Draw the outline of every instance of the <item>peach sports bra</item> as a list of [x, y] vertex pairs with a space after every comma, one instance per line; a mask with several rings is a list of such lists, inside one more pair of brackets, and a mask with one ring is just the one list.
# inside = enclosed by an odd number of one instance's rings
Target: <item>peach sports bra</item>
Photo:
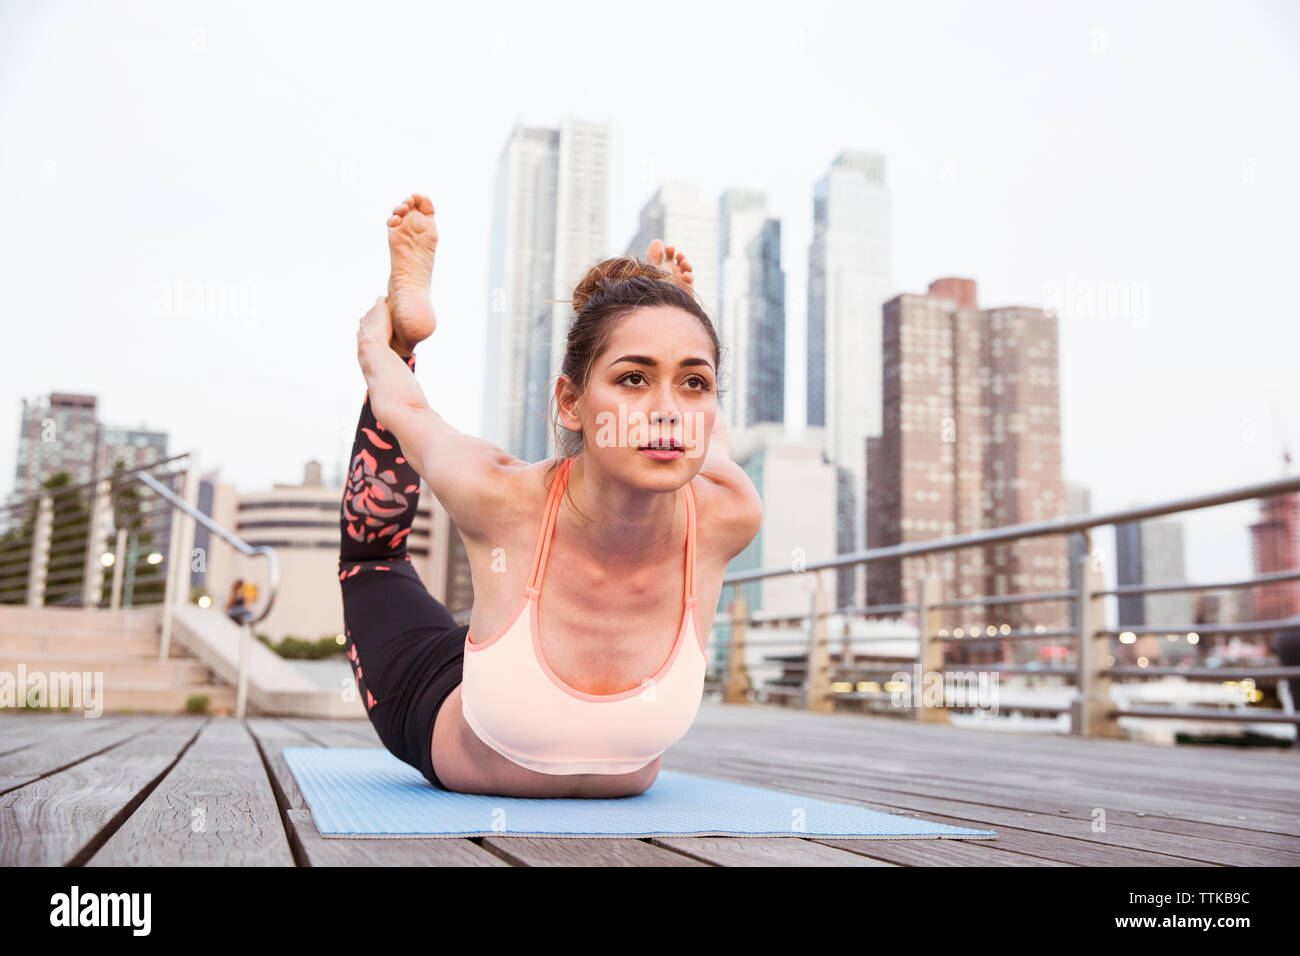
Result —
[[684, 609], [673, 648], [656, 673], [636, 687], [614, 694], [589, 694], [569, 686], [551, 669], [542, 652], [538, 623], [538, 604], [558, 507], [575, 458], [564, 459], [549, 493], [545, 514], [533, 554], [530, 577], [508, 625], [497, 635], [477, 645], [465, 637], [462, 685], [462, 710], [467, 724], [484, 743], [523, 768], [550, 774], [622, 774], [647, 766], [686, 733], [695, 720], [702, 698], [707, 659], [695, 620], [696, 597], [694, 575], [696, 539], [695, 498], [693, 488], [686, 492], [687, 530]]

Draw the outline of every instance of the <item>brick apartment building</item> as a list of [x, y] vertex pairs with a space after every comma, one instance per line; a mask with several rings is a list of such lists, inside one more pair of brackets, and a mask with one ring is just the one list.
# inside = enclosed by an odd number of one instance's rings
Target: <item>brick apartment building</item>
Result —
[[[1057, 319], [1040, 309], [1021, 307], [978, 309], [975, 280], [944, 277], [931, 283], [926, 294], [900, 294], [883, 304], [882, 434], [867, 441], [867, 546], [872, 549], [1056, 517], [1065, 513], [1060, 434]], [[917, 580], [928, 564], [943, 578], [945, 599], [983, 595], [1068, 589], [1067, 539], [1058, 536], [870, 566], [867, 573], [867, 601], [872, 605], [915, 600]], [[1069, 626], [1067, 602], [951, 609], [945, 613], [943, 627], [970, 633], [972, 628], [1051, 629]], [[1034, 645], [1021, 643], [1024, 652], [1000, 654], [991, 642], [973, 646], [949, 659], [973, 662], [1038, 658]]]

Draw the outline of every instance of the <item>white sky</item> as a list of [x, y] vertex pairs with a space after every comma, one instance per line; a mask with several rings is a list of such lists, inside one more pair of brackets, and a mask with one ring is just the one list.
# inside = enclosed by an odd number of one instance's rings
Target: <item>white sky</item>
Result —
[[[0, 307], [6, 342], [0, 369], [0, 475], [13, 475], [20, 399], [58, 390], [97, 393], [103, 421], [168, 430], [173, 454], [189, 448], [247, 491], [300, 480], [305, 459], [320, 458], [330, 479], [346, 454], [365, 386], [355, 360], [355, 325], [386, 282], [385, 218], [395, 202], [417, 189], [434, 197], [442, 236], [433, 286], [440, 330], [421, 350], [418, 377], [435, 407], [460, 429], [479, 431], [492, 173], [514, 121], [553, 125], [566, 113], [613, 122], [611, 255], [622, 251], [642, 205], [660, 182], [681, 177], [712, 198], [728, 186], [763, 189], [783, 223], [788, 295], [787, 420], [803, 423], [805, 283], [813, 182], [845, 147], [884, 152], [894, 205], [895, 290], [920, 292], [942, 274], [977, 278], [981, 305], [1039, 304], [1068, 283], [1136, 283], [1145, 312], [1065, 315], [1061, 327], [1064, 476], [1090, 486], [1097, 511], [1280, 477], [1280, 428], [1300, 454], [1300, 302], [1296, 280], [1300, 246], [1300, 14], [1295, 3], [853, 3], [637, 5], [633, 4], [5, 3], [0, 8]], [[1189, 523], [1189, 574], [1199, 578], [1247, 573], [1249, 505], [1208, 511]], [[196, 281], [230, 298], [172, 302], [171, 290]]]

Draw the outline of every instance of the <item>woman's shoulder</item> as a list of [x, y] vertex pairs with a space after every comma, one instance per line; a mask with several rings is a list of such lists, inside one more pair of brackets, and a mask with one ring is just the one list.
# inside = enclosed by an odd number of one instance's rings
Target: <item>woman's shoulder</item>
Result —
[[718, 465], [711, 464], [692, 478], [689, 484], [696, 504], [698, 534], [712, 540], [728, 560], [743, 551], [756, 536], [762, 519], [762, 501], [750, 478], [739, 465], [729, 461]]

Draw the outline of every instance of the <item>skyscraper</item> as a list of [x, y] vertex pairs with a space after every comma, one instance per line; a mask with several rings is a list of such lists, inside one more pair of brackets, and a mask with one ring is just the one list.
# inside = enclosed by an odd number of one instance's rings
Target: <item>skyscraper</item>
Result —
[[720, 410], [732, 432], [764, 422], [784, 423], [785, 278], [780, 256], [781, 221], [766, 215], [764, 194], [756, 191], [732, 189], [723, 193], [719, 205], [718, 314], [715, 321], [724, 353], [728, 393], [723, 397]]
[[[891, 196], [885, 183], [884, 156], [868, 152], [844, 150], [814, 187], [814, 230], [809, 252], [807, 333], [807, 425], [825, 427], [828, 459], [839, 468], [837, 499], [838, 550], [842, 553], [864, 548], [863, 517], [866, 492], [866, 439], [881, 432], [881, 305], [892, 292], [891, 237]], [[842, 606], [860, 601], [862, 568], [839, 574], [838, 601]]]
[[[1053, 518], [1065, 513], [1060, 444], [1057, 319], [1036, 308], [1014, 307], [978, 310], [974, 280], [949, 278], [932, 282], [926, 295], [903, 294], [890, 299], [883, 307], [883, 435], [870, 441], [867, 546], [874, 548]], [[953, 598], [1066, 589], [1068, 579], [1065, 538], [1049, 537], [961, 550], [934, 557], [935, 567]], [[949, 616], [955, 625], [1062, 626], [1069, 616], [1061, 603], [968, 608]], [[913, 599], [925, 559], [875, 564], [867, 576], [867, 603], [891, 604]]]
[[696, 297], [708, 315], [717, 325], [719, 273], [719, 208], [713, 203], [703, 200], [694, 186], [684, 182], [673, 182], [662, 185], [641, 209], [637, 231], [625, 248], [624, 255], [644, 258], [650, 241], [657, 238], [685, 253], [692, 265]]
[[[1116, 525], [1117, 585], [1152, 585], [1180, 583], [1186, 581], [1184, 533], [1183, 522], [1172, 519], [1149, 519]], [[1120, 625], [1136, 629], [1143, 626], [1162, 627], [1184, 627], [1194, 621], [1195, 605], [1192, 592], [1170, 592], [1142, 595], [1121, 595], [1118, 599], [1118, 616]]]
[[70, 485], [84, 484], [110, 472], [119, 460], [128, 471], [167, 458], [168, 434], [163, 432], [107, 425], [98, 420], [96, 395], [53, 392], [34, 401], [23, 400], [12, 501], [39, 493], [42, 483], [58, 472], [68, 472]]
[[557, 374], [573, 312], [567, 300], [583, 273], [608, 253], [608, 124], [565, 117], [558, 129], [516, 126], [501, 152], [494, 188], [489, 312], [487, 330], [483, 435], [513, 454], [531, 462], [552, 453], [547, 424], [551, 377]]

